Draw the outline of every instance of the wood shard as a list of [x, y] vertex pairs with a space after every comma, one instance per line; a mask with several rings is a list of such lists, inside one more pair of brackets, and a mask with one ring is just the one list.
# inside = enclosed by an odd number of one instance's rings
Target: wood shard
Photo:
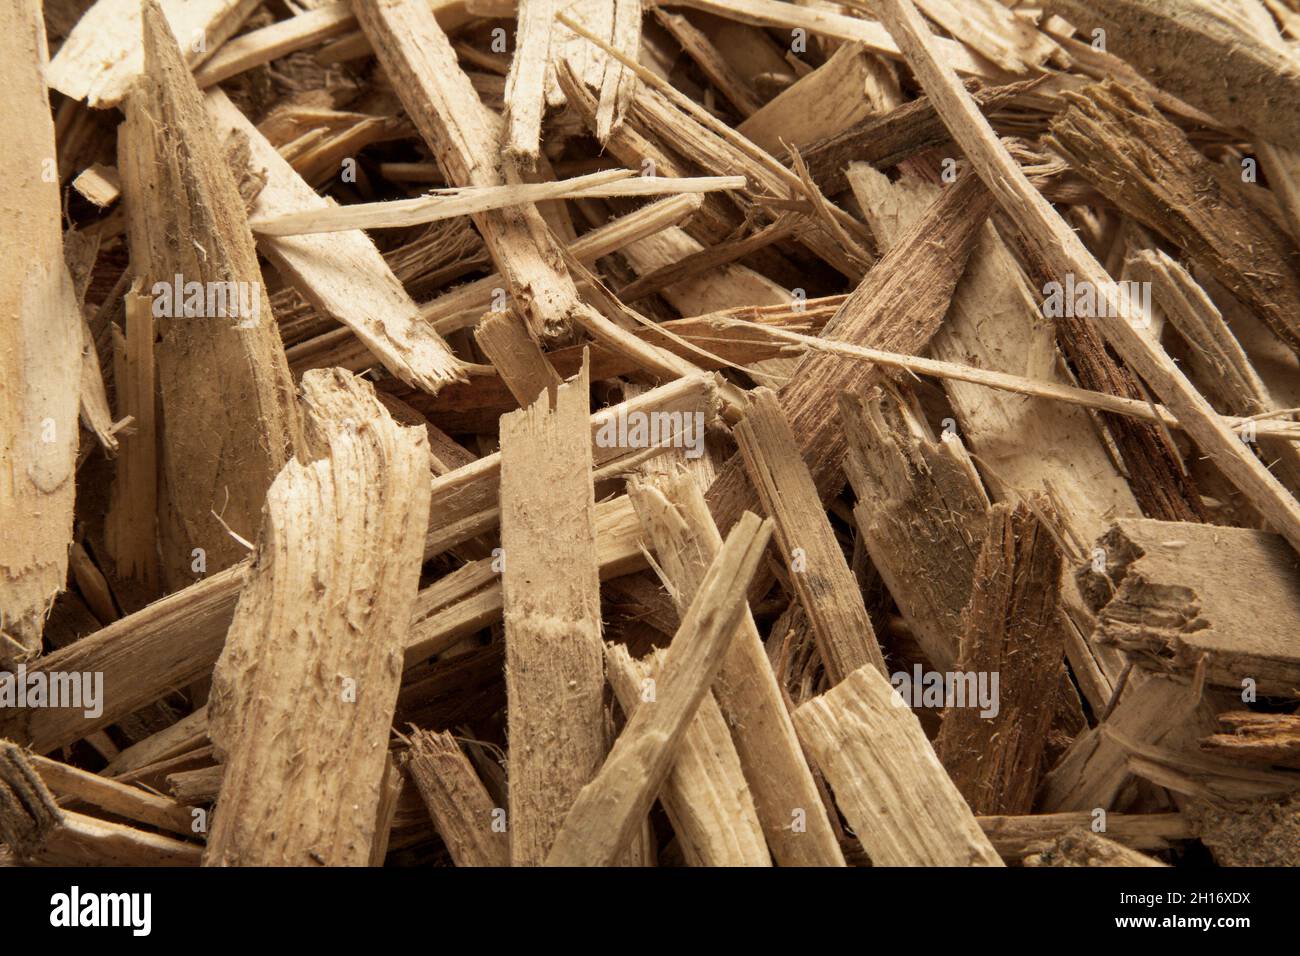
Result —
[[[200, 549], [208, 571], [222, 570], [242, 558], [247, 550], [230, 532], [246, 540], [256, 537], [265, 490], [301, 443], [301, 430], [285, 356], [273, 322], [240, 198], [200, 99], [155, 1], [144, 5], [146, 81], [128, 98], [119, 151], [135, 270], [154, 301], [154, 313], [165, 315], [155, 353], [161, 397], [161, 462], [166, 492], [159, 517], [165, 579], [172, 588], [194, 581], [195, 549]], [[209, 375], [213, 367], [221, 369], [220, 379]]]
[[512, 863], [518, 867], [543, 864], [579, 791], [597, 774], [607, 750], [603, 702], [604, 676], [589, 416], [589, 382], [585, 368], [578, 377], [502, 419], [500, 480], [501, 520], [501, 578], [504, 607], [511, 780], [509, 822]]
[[1070, 107], [1053, 120], [1050, 143], [1075, 165], [1076, 169], [1123, 210], [1176, 243], [1261, 316], [1289, 347], [1300, 353], [1300, 254], [1282, 228], [1233, 195], [1244, 188], [1238, 176], [1200, 156], [1183, 133], [1137, 94], [1113, 82], [1091, 86], [1070, 97]]
[[504, 810], [495, 807], [480, 778], [452, 735], [417, 730], [412, 735], [409, 749], [404, 761], [405, 770], [415, 783], [434, 823], [447, 846], [457, 866], [509, 866], [509, 841], [506, 835]]
[[1050, 534], [1024, 504], [1013, 511], [1000, 504], [990, 511], [988, 533], [975, 566], [971, 598], [964, 615], [965, 624], [956, 671], [966, 683], [997, 680], [997, 692], [974, 700], [967, 689], [962, 700], [948, 703], [936, 745], [937, 755], [974, 811], [983, 815], [1026, 813], [1032, 809], [1053, 714], [1053, 696], [1042, 689], [1060, 682], [1065, 636], [1057, 623], [1061, 554]]
[[[692, 866], [771, 866], [771, 862], [751, 795], [724, 717], [712, 694], [706, 693], [680, 744], [678, 755], [659, 795], [675, 831], [683, 842], [683, 853]], [[644, 704], [657, 702], [658, 676], [664, 664], [664, 652], [656, 651], [650, 659], [634, 660], [621, 645], [607, 645], [606, 658], [609, 679], [622, 707], [628, 715]]]
[[420, 539], [406, 532], [427, 520], [428, 443], [422, 430], [397, 426], [363, 383], [340, 371], [309, 373], [302, 382], [312, 460], [289, 462], [268, 491], [265, 526], [256, 563], [242, 592], [213, 680], [208, 730], [225, 771], [211, 836], [203, 859], [206, 865], [367, 865], [375, 829], [388, 738], [401, 675], [402, 637], [418, 587]]
[[[751, 615], [742, 612], [740, 627], [714, 685], [718, 703], [727, 721], [766, 836], [777, 862], [783, 866], [844, 866], [844, 861], [787, 709]], [[646, 478], [631, 485], [630, 494], [646, 534], [654, 548], [680, 614], [694, 598], [708, 568], [723, 542], [699, 487], [683, 472]], [[797, 818], [805, 825], [798, 831], [791, 828]]]
[[[1300, 93], [1300, 75], [1293, 58], [1264, 41], [1234, 18], [1236, 4], [1221, 5], [1201, 0], [1050, 0], [1044, 6], [1075, 23], [1106, 31], [1108, 51], [1124, 59], [1154, 83], [1230, 123], [1239, 123], [1291, 148], [1300, 148], [1300, 121], [1278, 108], [1280, 103], [1295, 102]], [[1215, 64], [1213, 80], [1203, 68], [1206, 63]]]
[[1080, 571], [1082, 585], [1097, 609], [1097, 640], [1117, 647], [1152, 671], [1190, 676], [1201, 667], [1210, 683], [1241, 689], [1247, 681], [1263, 695], [1289, 695], [1300, 687], [1300, 650], [1294, 643], [1300, 621], [1300, 560], [1279, 536], [1262, 531], [1137, 519], [1121, 520], [1098, 542], [1100, 574], [1091, 564]]
[[55, 163], [55, 135], [43, 73], [46, 39], [40, 4], [24, 0], [7, 6], [0, 18], [0, 63], [6, 82], [4, 117], [12, 140], [15, 171], [0, 188], [0, 207], [8, 224], [0, 241], [4, 267], [0, 368], [5, 385], [0, 395], [0, 453], [6, 465], [0, 471], [0, 523], [5, 529], [0, 551], [0, 667], [10, 667], [39, 655], [46, 614], [65, 581], [72, 531], [81, 365], [82, 331], [75, 290], [64, 262], [59, 192]]
[[[51, 62], [46, 82], [53, 88], [75, 100], [86, 100], [91, 107], [106, 109], [121, 103], [138, 77], [148, 71], [141, 45], [142, 5], [138, 0], [97, 0], [80, 19]], [[179, 45], [186, 67], [194, 67], [213, 55], [258, 5], [256, 0], [166, 0], [161, 5], [169, 35]]]
[[1023, 865], [1031, 867], [1162, 867], [1167, 865], [1147, 855], [1127, 847], [1115, 841], [1085, 829], [1078, 829], [1058, 837], [1048, 845], [1039, 848], [1024, 858]]
[[[934, 39], [910, 0], [880, 0], [878, 5], [883, 21], [899, 42], [946, 125], [1006, 214], [1016, 219], [1039, 259], [1061, 280], [1068, 274], [1098, 290], [1111, 290], [1114, 281], [1066, 223], [1030, 183], [986, 121], [949, 66], [942, 64]], [[1141, 318], [1129, 309], [1117, 320], [1100, 324], [1108, 342], [1137, 373], [1143, 376], [1186, 426], [1190, 434], [1239, 490], [1274, 523], [1293, 546], [1300, 549], [1300, 505], [1250, 452], [1236, 438], [1154, 338], [1141, 327]]]
[[[260, 238], [260, 247], [281, 273], [318, 309], [344, 323], [391, 372], [409, 384], [435, 394], [443, 385], [463, 379], [460, 364], [441, 337], [430, 329], [369, 238], [357, 230], [323, 236]], [[242, 133], [250, 149], [250, 166], [264, 170], [267, 179], [249, 213], [256, 218], [299, 211], [330, 208], [278, 153], [266, 139], [221, 92], [211, 92], [205, 99], [208, 116], [229, 138]]]
[[813, 478], [803, 463], [796, 440], [773, 392], [764, 388], [754, 391], [749, 411], [735, 432], [749, 475], [766, 510], [773, 516], [782, 559], [787, 564], [792, 584], [808, 616], [831, 679], [835, 683], [866, 663], [885, 674], [885, 663], [859, 589], [822, 507]]
[[679, 745], [721, 664], [746, 603], [746, 589], [758, 566], [771, 534], [771, 524], [748, 512], [737, 523], [713, 561], [688, 609], [655, 677], [656, 697], [635, 710], [595, 779], [580, 791], [546, 860], [548, 866], [611, 865], [628, 844], [672, 766]]
[[827, 778], [839, 804], [873, 863], [879, 866], [999, 866], [1004, 865], [958, 791], [942, 769], [918, 721], [886, 679], [868, 665], [854, 671], [829, 692], [799, 707], [793, 715], [801, 737]]

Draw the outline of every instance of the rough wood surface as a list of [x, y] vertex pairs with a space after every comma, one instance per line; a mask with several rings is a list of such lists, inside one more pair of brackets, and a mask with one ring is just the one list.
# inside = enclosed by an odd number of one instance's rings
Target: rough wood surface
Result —
[[894, 396], [877, 394], [866, 400], [846, 394], [841, 399], [839, 418], [849, 449], [844, 468], [858, 499], [853, 514], [866, 549], [931, 663], [941, 670], [951, 670], [960, 654], [961, 617], [975, 581], [975, 564], [986, 533], [989, 502], [975, 467], [957, 436], [936, 439], [908, 405]]
[[[724, 717], [712, 693], [705, 694], [679, 745], [677, 757], [659, 795], [690, 866], [771, 866], [771, 860], [748, 786]], [[658, 676], [664, 663], [662, 650], [643, 660], [634, 660], [624, 647], [610, 644], [606, 649], [606, 662], [609, 681], [626, 715], [657, 700]]]
[[408, 532], [427, 521], [429, 456], [424, 431], [397, 426], [377, 402], [370, 387], [339, 371], [311, 373], [303, 381], [311, 453], [320, 457], [290, 462], [270, 488], [260, 549], [241, 596], [214, 676], [208, 729], [225, 772], [213, 828], [204, 859], [206, 865], [365, 865], [369, 862], [391, 722], [401, 675], [402, 640], [418, 586], [420, 539]]
[[988, 532], [975, 565], [971, 598], [966, 610], [956, 671], [998, 677], [997, 710], [991, 715], [971, 706], [946, 708], [935, 748], [940, 760], [975, 813], [993, 815], [1026, 813], [1032, 810], [1054, 708], [1053, 694], [1046, 690], [1063, 678], [1064, 635], [1058, 623], [1058, 593], [1063, 561], [1057, 544], [1025, 504], [1012, 510], [1000, 504], [989, 512]]
[[1080, 735], [1044, 780], [1039, 805], [1041, 810], [1051, 812], [1109, 810], [1130, 778], [1128, 742], [1170, 743], [1176, 746], [1191, 746], [1191, 736], [1202, 726], [1206, 732], [1213, 726], [1211, 705], [1197, 701], [1187, 685], [1154, 676], [1142, 681], [1122, 697], [1110, 713], [1095, 727]]
[[[506, 181], [499, 160], [499, 119], [485, 108], [458, 63], [450, 43], [423, 0], [407, 0], [403, 3], [355, 4], [356, 13], [410, 117], [437, 158], [450, 184], [462, 186], [497, 186]], [[521, 313], [536, 338], [566, 331], [574, 312], [584, 307], [565, 268], [553, 237], [533, 205], [480, 214], [474, 220], [507, 284], [512, 306]]]
[[[1200, 0], [1051, 0], [1043, 6], [1075, 23], [1105, 30], [1110, 52], [1124, 58], [1151, 81], [1225, 121], [1246, 126], [1292, 148], [1300, 148], [1300, 122], [1284, 107], [1300, 98], [1300, 74], [1293, 59], [1242, 27], [1233, 17], [1233, 4]], [[1213, 62], [1213, 75], [1203, 67]]]
[[121, 411], [134, 419], [134, 432], [124, 440], [118, 476], [113, 490], [114, 498], [107, 517], [106, 540], [120, 574], [137, 577], [150, 590], [158, 585], [158, 566], [156, 545], [158, 502], [154, 349], [155, 333], [150, 298], [133, 289], [127, 295], [125, 309], [126, 323], [125, 360], [115, 378]]
[[612, 865], [630, 842], [672, 766], [680, 744], [723, 661], [736, 626], [746, 607], [746, 589], [761, 560], [771, 534], [771, 523], [747, 512], [736, 524], [706, 572], [655, 677], [656, 697], [634, 711], [596, 777], [579, 792], [546, 859], [547, 866]]
[[[828, 323], [823, 334], [837, 340], [910, 352], [919, 351], [935, 332], [942, 318], [988, 208], [989, 196], [970, 176], [940, 198], [921, 221], [876, 265]], [[874, 382], [878, 371], [831, 355], [812, 354], [804, 358], [779, 393], [780, 405], [798, 440], [801, 453], [823, 498], [837, 491], [843, 482], [840, 467], [848, 447], [832, 411], [838, 393], [859, 391]], [[720, 528], [727, 529], [753, 497], [738, 456], [732, 458], [709, 490], [709, 504]]]
[[1290, 237], [1267, 216], [1253, 210], [1234, 194], [1243, 188], [1239, 175], [1211, 163], [1197, 152], [1183, 133], [1136, 93], [1112, 82], [1088, 87], [1069, 97], [1070, 107], [1053, 119], [1049, 144], [1073, 163], [1077, 171], [1123, 210], [1178, 245], [1260, 315], [1289, 347], [1300, 353], [1300, 257]]
[[416, 730], [411, 735], [409, 748], [403, 762], [404, 769], [414, 782], [438, 831], [457, 866], [509, 866], [509, 838], [497, 822], [504, 824], [504, 818], [494, 819], [494, 804], [473, 766], [451, 734]]
[[504, 153], [517, 163], [530, 169], [536, 165], [539, 155], [542, 117], [545, 110], [547, 73], [554, 22], [555, 0], [519, 0], [515, 51], [511, 61], [504, 94], [505, 104], [506, 141], [502, 148]]
[[2, 48], [15, 153], [5, 207], [10, 318], [0, 337], [0, 866], [263, 864], [385, 866], [1057, 866], [1293, 863], [1300, 741], [1300, 589], [1300, 140], [1286, 93], [1300, 81], [1298, 0], [845, 0], [45, 0], [14, 0]]
[[501, 537], [511, 773], [509, 824], [512, 865], [533, 866], [543, 864], [579, 791], [597, 774], [607, 750], [603, 701], [604, 675], [589, 415], [589, 381], [585, 370], [576, 378], [501, 420]]
[[32, 865], [57, 866], [197, 866], [202, 849], [200, 845], [61, 808], [46, 781], [21, 749], [7, 740], [0, 743], [0, 840], [22, 861]]
[[[742, 613], [739, 629], [714, 685], [716, 697], [730, 728], [772, 854], [781, 866], [844, 865], [844, 861], [752, 617]], [[665, 576], [680, 614], [686, 610], [723, 542], [699, 487], [685, 472], [647, 478], [630, 486], [630, 495]], [[791, 829], [797, 811], [801, 811], [805, 826], [800, 832]]]
[[1025, 857], [1023, 864], [1029, 867], [1163, 867], [1168, 865], [1120, 843], [1084, 829], [1077, 829], [1058, 837], [1048, 845], [1034, 848], [1034, 852]]
[[[852, 163], [863, 162], [882, 169], [894, 166], [910, 156], [952, 141], [951, 137], [929, 98], [923, 96], [881, 111], [838, 133], [827, 136], [810, 145], [803, 151], [810, 173], [826, 193], [835, 194], [848, 185], [847, 170]], [[1021, 82], [977, 90], [973, 95], [978, 106], [986, 113], [992, 113], [1031, 87], [1028, 83]]]
[[1257, 713], [1250, 711], [1223, 712], [1217, 717], [1229, 732], [1212, 735], [1201, 740], [1202, 749], [1216, 756], [1256, 763], [1300, 769], [1300, 717], [1294, 715]]
[[813, 478], [801, 458], [798, 443], [772, 391], [760, 388], [752, 392], [749, 410], [734, 432], [752, 483], [765, 510], [773, 519], [782, 561], [787, 565], [792, 585], [808, 617], [832, 683], [837, 683], [852, 671], [869, 664], [885, 675], [887, 669], [857, 583], [849, 568], [821, 504]]
[[[277, 269], [315, 308], [344, 323], [383, 365], [405, 382], [432, 392], [463, 377], [459, 363], [442, 339], [427, 324], [369, 238], [358, 230], [320, 236], [260, 237], [260, 250], [274, 262]], [[251, 217], [266, 217], [300, 211], [330, 208], [222, 92], [214, 90], [205, 97], [206, 114], [227, 141], [240, 136], [248, 144], [250, 168], [263, 170], [267, 179], [250, 210]]]
[[[1081, 812], [1012, 816], [979, 816], [977, 820], [1004, 860], [1018, 863], [1037, 845], [1054, 840], [1068, 832], [1081, 827], [1093, 827], [1101, 822], [1093, 814]], [[1104, 819], [1105, 834], [1109, 839], [1137, 850], [1166, 850], [1178, 842], [1193, 839], [1196, 835], [1196, 828], [1189, 816], [1179, 813], [1150, 813], [1138, 814], [1108, 813]]]
[[1300, 623], [1300, 559], [1278, 535], [1255, 530], [1133, 519], [1119, 521], [1098, 543], [1104, 554], [1104, 572], [1081, 569], [1081, 582], [1097, 613], [1097, 639], [1117, 647], [1152, 671], [1190, 676], [1202, 667], [1207, 681], [1240, 690], [1248, 679], [1261, 695], [1293, 693], [1300, 685], [1300, 649], [1294, 640]]
[[[1088, 281], [1096, 289], [1108, 289], [1112, 280], [1071, 229], [1028, 181], [948, 66], [942, 64], [932, 36], [909, 0], [880, 0], [878, 5], [883, 21], [905, 50], [910, 63], [958, 143], [1002, 208], [1015, 220], [1039, 256], [1059, 276], [1074, 274], [1076, 281]], [[1274, 524], [1293, 546], [1300, 549], [1300, 505], [1230, 431], [1152, 337], [1125, 319], [1101, 324], [1108, 342], [1172, 409], [1196, 441], [1240, 491]]]
[[[142, 22], [147, 36], [147, 22], [141, 19], [142, 4], [134, 0], [97, 0], [77, 23], [50, 64], [47, 82], [53, 89], [100, 109], [116, 106], [127, 96], [135, 79], [149, 71], [141, 44]], [[231, 36], [258, 5], [255, 0], [166, 0], [161, 6], [170, 35], [180, 47], [186, 67], [195, 67], [214, 54], [226, 39]]]
[[161, 404], [161, 462], [165, 493], [160, 512], [164, 580], [173, 588], [194, 581], [195, 548], [202, 550], [208, 572], [224, 569], [242, 558], [247, 550], [229, 532], [248, 540], [256, 536], [265, 489], [301, 444], [301, 429], [284, 352], [273, 323], [243, 205], [201, 101], [155, 1], [144, 7], [146, 81], [128, 98], [119, 146], [119, 163], [128, 204], [127, 228], [136, 273], [159, 307], [157, 282], [171, 290], [170, 299], [181, 298], [176, 283], [197, 283], [209, 292], [219, 284], [234, 283], [240, 315], [208, 315], [206, 303], [194, 317], [186, 311], [158, 323], [159, 340], [155, 348]]
[[5, 528], [0, 554], [0, 667], [8, 667], [39, 654], [46, 613], [64, 583], [72, 527], [82, 329], [74, 288], [64, 262], [57, 178], [46, 175], [55, 163], [55, 135], [43, 74], [47, 42], [39, 3], [23, 0], [7, 5], [0, 17], [0, 69], [6, 88], [4, 120], [11, 137], [14, 170], [0, 189], [0, 206], [7, 224], [0, 246], [4, 264], [0, 309], [5, 318], [0, 335], [0, 367], [6, 387], [0, 393], [0, 503], [0, 523]]
[[801, 706], [793, 714], [800, 736], [827, 778], [837, 802], [874, 864], [880, 866], [999, 866], [1004, 865], [958, 791], [942, 769], [918, 721], [883, 676], [867, 665], [851, 673], [833, 689]]

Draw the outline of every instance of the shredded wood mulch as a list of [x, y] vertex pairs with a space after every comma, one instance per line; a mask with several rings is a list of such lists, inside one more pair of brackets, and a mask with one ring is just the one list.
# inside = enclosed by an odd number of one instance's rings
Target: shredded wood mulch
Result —
[[1300, 5], [1294, 0], [384, 0], [13, 0], [0, 10], [7, 165], [0, 244], [0, 863], [159, 866], [1124, 866], [1300, 864], [1300, 418]]

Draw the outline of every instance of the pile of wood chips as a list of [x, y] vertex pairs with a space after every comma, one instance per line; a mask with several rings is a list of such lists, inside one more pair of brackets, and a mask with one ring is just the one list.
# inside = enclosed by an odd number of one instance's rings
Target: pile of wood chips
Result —
[[245, 865], [1137, 866], [1300, 863], [1300, 69], [1298, 0], [244, 0], [13, 0], [0, 6], [5, 157], [0, 298], [0, 862], [15, 864]]

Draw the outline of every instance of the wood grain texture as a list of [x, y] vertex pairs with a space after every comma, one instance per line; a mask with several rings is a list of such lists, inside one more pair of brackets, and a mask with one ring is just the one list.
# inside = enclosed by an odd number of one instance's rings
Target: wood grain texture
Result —
[[937, 439], [918, 418], [915, 409], [895, 395], [877, 394], [865, 399], [847, 394], [841, 396], [839, 416], [849, 449], [844, 469], [858, 498], [853, 516], [867, 551], [930, 662], [941, 671], [953, 668], [960, 653], [961, 615], [971, 596], [976, 561], [986, 534], [989, 500], [973, 464], [958, 436]]
[[[1048, 0], [1044, 7], [1074, 23], [1106, 30], [1107, 50], [1131, 64], [1154, 84], [1229, 123], [1238, 123], [1286, 146], [1300, 149], [1300, 120], [1286, 107], [1300, 98], [1300, 71], [1292, 58], [1243, 26], [1232, 3], [1218, 3], [1213, 0], [1086, 0]], [[1214, 63], [1213, 72], [1204, 67]]]
[[134, 418], [134, 432], [125, 438], [106, 525], [105, 538], [119, 573], [136, 578], [150, 590], [157, 586], [159, 577], [157, 553], [157, 517], [158, 509], [156, 403], [154, 353], [155, 332], [150, 299], [133, 288], [126, 297], [125, 360], [115, 378], [120, 409]]
[[301, 444], [301, 428], [285, 356], [270, 312], [244, 207], [197, 90], [157, 6], [153, 0], [145, 5], [145, 69], [150, 81], [137, 86], [128, 101], [118, 146], [133, 267], [149, 294], [156, 295], [155, 284], [197, 283], [210, 293], [217, 283], [234, 283], [249, 315], [208, 315], [206, 304], [197, 315], [175, 314], [157, 323], [160, 337], [155, 349], [161, 404], [161, 461], [165, 490], [159, 519], [164, 579], [171, 588], [193, 582], [194, 548], [204, 549], [208, 573], [229, 567], [247, 552], [226, 529], [250, 540], [257, 534], [266, 488]]
[[[1014, 219], [1040, 257], [1058, 277], [1069, 273], [1099, 289], [1111, 288], [1109, 275], [1045, 199], [1037, 192], [996, 136], [949, 66], [942, 63], [934, 39], [909, 0], [879, 0], [878, 6], [883, 22], [902, 46], [910, 65], [974, 168], [1010, 218]], [[1151, 336], [1128, 321], [1113, 321], [1100, 324], [1107, 340], [1136, 373], [1140, 374], [1180, 419], [1205, 454], [1211, 455], [1229, 479], [1294, 546], [1300, 549], [1300, 506], [1266, 468], [1246, 449]]]
[[5, 386], [0, 392], [0, 503], [0, 524], [6, 529], [0, 542], [0, 667], [11, 667], [40, 653], [45, 616], [66, 578], [68, 549], [72, 536], [82, 331], [76, 294], [64, 260], [54, 129], [42, 70], [46, 61], [46, 38], [40, 3], [22, 0], [8, 4], [0, 15], [0, 71], [6, 91], [2, 116], [10, 137], [13, 168], [0, 187], [0, 207], [7, 225], [0, 238], [4, 275], [0, 290], [0, 368]]
[[[751, 614], [742, 614], [739, 629], [714, 685], [715, 696], [728, 723], [768, 844], [780, 866], [844, 866], [844, 859]], [[723, 543], [699, 486], [684, 470], [648, 477], [630, 483], [629, 493], [680, 614], [692, 601], [708, 568]], [[805, 824], [799, 831], [792, 826], [800, 810]]]
[[935, 748], [941, 762], [975, 813], [991, 815], [1028, 813], [1032, 810], [1054, 712], [1054, 690], [1063, 678], [1064, 634], [1058, 621], [1062, 557], [1057, 545], [1026, 504], [1014, 509], [996, 504], [989, 514], [989, 530], [975, 566], [971, 599], [966, 609], [958, 672], [997, 677], [997, 710], [991, 716], [972, 706], [946, 708]]
[[1241, 690], [1245, 679], [1252, 680], [1261, 695], [1290, 695], [1300, 684], [1300, 650], [1294, 641], [1300, 622], [1300, 560], [1278, 535], [1255, 530], [1136, 519], [1119, 521], [1098, 543], [1104, 556], [1104, 573], [1098, 574], [1090, 567], [1081, 570], [1083, 588], [1098, 612], [1096, 640], [1116, 647], [1151, 671], [1189, 676], [1201, 669], [1210, 683]]
[[[461, 365], [438, 334], [431, 329], [368, 236], [358, 230], [317, 236], [259, 237], [259, 247], [286, 279], [318, 310], [347, 326], [385, 367], [403, 381], [434, 394], [445, 384], [464, 379]], [[250, 217], [260, 218], [331, 207], [289, 164], [253, 124], [218, 90], [205, 95], [206, 114], [226, 143], [241, 136], [249, 148], [249, 168], [263, 170], [267, 180], [250, 209]]]
[[[51, 87], [76, 100], [85, 100], [92, 107], [104, 109], [118, 105], [127, 97], [134, 82], [148, 70], [141, 43], [141, 4], [135, 0], [97, 0], [81, 17], [50, 64], [48, 82]], [[214, 54], [258, 5], [256, 0], [166, 0], [161, 4], [170, 37], [179, 45], [187, 68], [198, 66]]]
[[832, 685], [863, 665], [872, 664], [883, 676], [887, 670], [857, 582], [846, 561], [823, 507], [811, 474], [801, 458], [797, 439], [781, 411], [775, 392], [761, 388], [751, 393], [751, 403], [744, 419], [735, 428], [734, 433], [752, 483], [765, 510], [773, 518], [782, 561], [787, 565], [792, 586], [808, 616]]
[[654, 702], [646, 702], [632, 714], [595, 779], [583, 788], [569, 811], [546, 860], [548, 866], [612, 866], [634, 837], [674, 762], [678, 747], [720, 667], [737, 624], [747, 605], [746, 592], [771, 535], [771, 523], [747, 512], [738, 522], [712, 562], [685, 614], [655, 679], [656, 695]]
[[543, 864], [580, 789], [596, 775], [607, 752], [603, 701], [604, 671], [589, 413], [589, 383], [585, 367], [578, 377], [501, 420], [500, 496], [504, 610], [510, 757], [509, 824], [512, 864], [518, 867]]
[[258, 553], [214, 673], [209, 706], [209, 732], [225, 773], [204, 865], [367, 865], [371, 858], [391, 724], [400, 682], [403, 638], [418, 586], [421, 542], [408, 531], [427, 521], [429, 456], [424, 430], [397, 426], [374, 397], [371, 387], [338, 370], [308, 373], [303, 383], [311, 451], [322, 457], [288, 464], [268, 492], [266, 519]]
[[[989, 206], [990, 197], [970, 176], [943, 194], [923, 218], [880, 261], [841, 306], [822, 334], [840, 341], [914, 353], [922, 350], [939, 326]], [[800, 451], [823, 499], [839, 490], [843, 480], [841, 466], [848, 446], [833, 412], [840, 392], [858, 392], [877, 381], [878, 370], [833, 355], [813, 354], [805, 356], [779, 394], [780, 405], [799, 442]], [[739, 456], [732, 457], [708, 492], [710, 507], [721, 530], [727, 528], [754, 497]]]
[[907, 708], [886, 679], [868, 665], [853, 672], [825, 694], [802, 705], [793, 714], [800, 736], [826, 777], [838, 805], [876, 866], [999, 866], [1003, 864], [959, 792], [943, 770], [915, 715]]
[[[771, 866], [771, 860], [748, 786], [725, 720], [712, 693], [706, 693], [681, 741], [676, 759], [658, 795], [690, 866]], [[657, 698], [658, 675], [665, 658], [660, 650], [641, 660], [633, 659], [624, 646], [609, 644], [605, 650], [608, 679], [626, 715]]]
[[[414, 782], [434, 824], [457, 866], [509, 866], [509, 839], [504, 829], [498, 829], [493, 802], [477, 773], [452, 734], [415, 730], [411, 736], [409, 749], [403, 761], [404, 770]], [[500, 823], [504, 825], [505, 819], [502, 813]]]
[[1068, 96], [1069, 108], [1053, 119], [1047, 143], [1069, 160], [1077, 171], [1123, 211], [1178, 245], [1256, 312], [1292, 350], [1300, 353], [1300, 255], [1285, 230], [1249, 205], [1238, 173], [1212, 163], [1199, 153], [1183, 133], [1137, 93], [1113, 82], [1093, 85]]
[[[354, 2], [354, 11], [411, 119], [438, 160], [450, 184], [461, 186], [497, 186], [507, 181], [500, 160], [501, 127], [499, 119], [482, 105], [448, 40], [424, 0], [384, 0], [378, 3]], [[476, 215], [475, 223], [505, 281], [513, 307], [521, 313], [533, 335], [539, 338], [567, 331], [574, 312], [583, 307], [553, 237], [535, 207], [528, 205]]]

